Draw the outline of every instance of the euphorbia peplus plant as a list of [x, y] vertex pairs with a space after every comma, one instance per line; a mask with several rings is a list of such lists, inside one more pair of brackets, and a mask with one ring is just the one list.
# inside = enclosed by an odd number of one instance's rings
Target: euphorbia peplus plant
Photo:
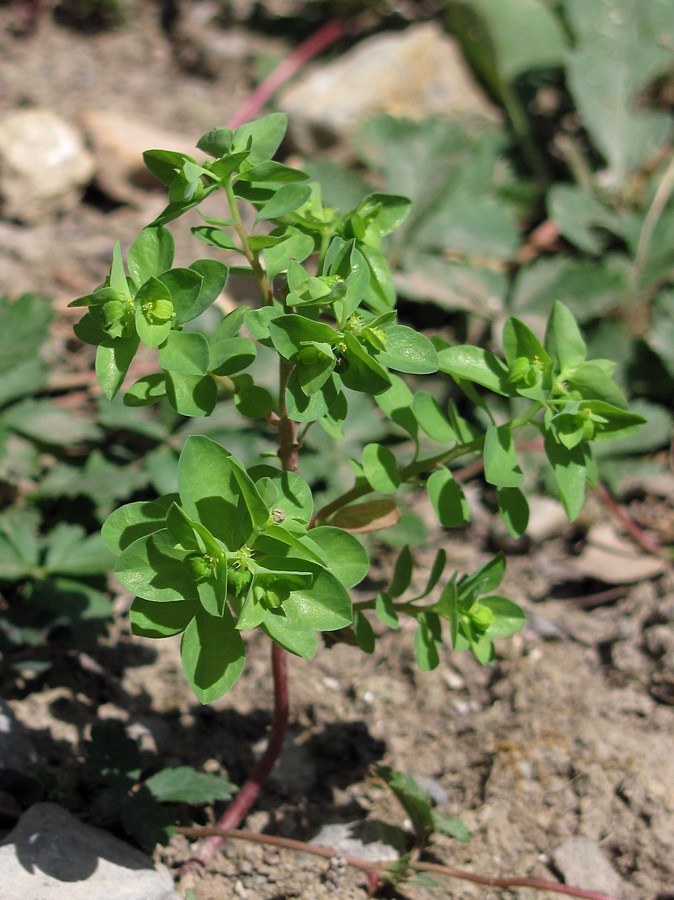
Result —
[[[369, 653], [377, 637], [364, 611], [373, 610], [384, 625], [396, 628], [402, 615], [417, 620], [415, 647], [421, 668], [437, 667], [444, 626], [454, 649], [470, 648], [483, 664], [493, 659], [493, 640], [516, 632], [524, 618], [517, 604], [495, 593], [505, 570], [500, 554], [474, 574], [445, 576], [445, 552], [439, 550], [423, 590], [410, 590], [413, 560], [407, 548], [399, 554], [390, 586], [374, 599], [352, 599], [349, 591], [366, 577], [370, 560], [357, 534], [391, 526], [399, 517], [395, 496], [404, 484], [426, 490], [441, 526], [466, 524], [469, 509], [450, 464], [469, 455], [483, 456], [485, 480], [496, 488], [500, 513], [511, 534], [520, 535], [527, 526], [528, 511], [514, 435], [524, 425], [537, 428], [570, 519], [579, 514], [587, 481], [593, 478], [591, 443], [621, 437], [641, 425], [611, 378], [613, 363], [587, 360], [584, 344], [570, 311], [556, 303], [542, 343], [522, 321], [509, 319], [503, 334], [504, 359], [476, 346], [452, 346], [440, 337], [432, 340], [396, 320], [394, 285], [381, 248], [382, 238], [402, 223], [410, 207], [405, 197], [374, 193], [346, 216], [323, 206], [318, 185], [307, 183], [305, 173], [272, 160], [287, 129], [285, 115], [275, 113], [236, 129], [217, 128], [203, 136], [197, 146], [210, 159], [202, 163], [180, 152], [152, 150], [144, 154], [148, 169], [168, 187], [169, 205], [133, 242], [125, 260], [117, 244], [108, 277], [102, 287], [70, 304], [88, 308], [76, 331], [83, 340], [97, 345], [96, 370], [102, 390], [110, 399], [121, 389], [139, 345], [156, 350], [159, 372], [140, 378], [125, 391], [125, 403], [136, 407], [165, 399], [184, 416], [209, 416], [218, 403], [235, 403], [246, 429], [255, 421], [278, 435], [278, 459], [240, 459], [206, 436], [190, 436], [179, 457], [177, 493], [120, 507], [104, 523], [103, 538], [118, 557], [117, 578], [135, 596], [130, 617], [135, 634], [156, 638], [182, 634], [181, 657], [187, 679], [200, 702], [212, 702], [234, 686], [244, 666], [246, 632], [260, 628], [272, 641], [277, 716], [269, 750], [221, 824], [236, 827], [253, 801], [280, 748], [287, 712], [285, 650], [308, 659], [317, 652], [319, 633], [351, 628], [351, 639]], [[301, 449], [309, 428], [323, 428], [334, 441], [342, 439], [353, 391], [372, 397], [374, 415], [390, 421], [395, 444], [367, 443], [353, 464], [354, 486], [316, 510], [311, 486], [301, 477]], [[173, 269], [174, 243], [166, 224], [216, 194], [223, 198], [222, 218], [206, 216], [193, 235], [212, 247], [239, 253], [259, 288], [259, 302], [201, 323], [200, 317], [219, 296], [228, 276], [228, 266], [209, 258]], [[476, 410], [468, 419], [452, 403], [441, 407], [430, 392], [412, 390], [398, 373], [452, 379]], [[259, 354], [279, 370], [275, 389], [256, 383], [250, 368]], [[505, 399], [492, 408], [489, 393]], [[517, 414], [502, 418], [508, 405]]]

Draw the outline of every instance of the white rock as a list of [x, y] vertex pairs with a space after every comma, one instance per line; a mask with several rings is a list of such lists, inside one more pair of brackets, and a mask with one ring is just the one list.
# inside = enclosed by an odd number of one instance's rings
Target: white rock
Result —
[[498, 121], [498, 115], [474, 81], [455, 41], [434, 23], [412, 25], [403, 32], [384, 33], [365, 40], [331, 64], [322, 64], [285, 90], [279, 99], [279, 107], [289, 114], [291, 132], [300, 149], [307, 152], [321, 145], [348, 140], [358, 124], [368, 118], [385, 113], [419, 119], [433, 116]]
[[36, 762], [37, 754], [33, 742], [25, 732], [23, 727], [17, 720], [12, 710], [5, 701], [0, 700], [0, 769], [10, 769], [22, 772], [27, 770]]
[[96, 185], [111, 199], [123, 202], [142, 203], [144, 191], [157, 190], [165, 192], [165, 188], [146, 168], [143, 159], [143, 152], [150, 149], [158, 149], [182, 152], [202, 161], [205, 156], [194, 148], [200, 134], [191, 139], [181, 134], [157, 128], [118, 112], [102, 110], [91, 110], [83, 113], [81, 117], [82, 125], [96, 162]]
[[50, 111], [42, 109], [11, 111], [0, 118], [0, 216], [27, 224], [53, 218], [74, 208], [81, 198], [83, 188], [91, 179], [94, 169], [93, 159], [86, 149], [78, 132], [65, 121]]
[[180, 900], [168, 869], [156, 866], [148, 856], [104, 831], [82, 823], [61, 807], [50, 803], [40, 803], [33, 806], [23, 815], [16, 826], [0, 845], [0, 898], [25, 898], [29, 900]]
[[629, 584], [659, 576], [667, 570], [668, 564], [664, 559], [642, 552], [629, 540], [619, 535], [610, 522], [602, 522], [592, 527], [588, 534], [586, 547], [578, 558], [573, 560], [573, 568], [585, 575], [603, 581], [608, 584]]
[[309, 843], [329, 848], [338, 852], [369, 860], [397, 860], [402, 852], [399, 833], [381, 822], [364, 820], [347, 823], [329, 823], [324, 825]]
[[568, 525], [568, 519], [561, 503], [556, 499], [543, 496], [533, 496], [528, 499], [530, 513], [528, 526], [526, 532], [535, 543], [541, 543], [550, 538], [555, 537], [562, 533]]
[[582, 836], [577, 836], [569, 839], [557, 848], [553, 855], [555, 865], [563, 875], [566, 883], [576, 887], [581, 887], [587, 890], [602, 891], [619, 896], [624, 886], [620, 876], [607, 859], [598, 845], [592, 839]]

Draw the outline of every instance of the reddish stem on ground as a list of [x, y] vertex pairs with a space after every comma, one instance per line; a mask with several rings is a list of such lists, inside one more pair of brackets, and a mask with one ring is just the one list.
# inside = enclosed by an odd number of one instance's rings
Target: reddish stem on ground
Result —
[[227, 123], [229, 128], [234, 129], [255, 117], [278, 89], [309, 61], [340, 38], [346, 33], [348, 25], [347, 20], [333, 19], [321, 27], [289, 54], [251, 93]]

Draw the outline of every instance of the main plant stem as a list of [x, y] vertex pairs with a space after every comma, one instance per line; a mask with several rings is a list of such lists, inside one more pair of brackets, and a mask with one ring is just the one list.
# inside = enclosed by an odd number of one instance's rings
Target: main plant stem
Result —
[[[274, 707], [272, 727], [268, 743], [264, 753], [234, 799], [214, 826], [220, 830], [237, 829], [257, 799], [281, 752], [287, 730], [289, 715], [289, 694], [287, 653], [280, 645], [272, 640], [271, 660], [274, 691]], [[285, 399], [287, 385], [293, 366], [281, 359], [279, 381], [278, 454], [284, 471], [298, 471], [298, 457], [297, 424], [288, 417]], [[227, 838], [222, 834], [216, 834], [207, 838], [192, 855], [190, 862], [203, 864], [221, 849]]]
[[[258, 797], [281, 751], [287, 730], [289, 706], [287, 663], [287, 652], [276, 642], [272, 642], [271, 660], [274, 689], [274, 710], [272, 727], [268, 744], [264, 753], [238, 793], [216, 824], [217, 829], [234, 829], [239, 826]], [[207, 838], [192, 855], [192, 860], [203, 864], [222, 847], [227, 838], [223, 835], [217, 834]]]

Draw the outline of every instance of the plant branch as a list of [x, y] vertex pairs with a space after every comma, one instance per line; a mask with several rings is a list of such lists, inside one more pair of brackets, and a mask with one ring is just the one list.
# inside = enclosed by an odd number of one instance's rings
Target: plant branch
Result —
[[279, 442], [278, 454], [284, 471], [297, 472], [299, 467], [299, 443], [297, 434], [298, 428], [297, 423], [288, 417], [285, 398], [288, 381], [294, 365], [280, 358], [279, 414], [278, 428]]
[[223, 185], [232, 216], [235, 230], [241, 243], [241, 250], [252, 269], [255, 277], [259, 285], [264, 305], [270, 305], [273, 301], [273, 288], [259, 260], [258, 255], [251, 249], [249, 241], [249, 235], [241, 217], [231, 180], [227, 179]]
[[[206, 826], [202, 827], [178, 827], [177, 832], [191, 838], [198, 838], [211, 835], [248, 841], [304, 853], [327, 859], [339, 858], [349, 865], [366, 873], [372, 885], [373, 877], [377, 879], [373, 886], [376, 888], [380, 882], [389, 880], [386, 875], [390, 865], [387, 861], [372, 861], [342, 853], [335, 849], [327, 848], [292, 839], [243, 830], [225, 829], [218, 826]], [[409, 861], [408, 869], [417, 872], [429, 872], [482, 885], [506, 889], [517, 887], [530, 888], [541, 891], [546, 891], [589, 900], [617, 900], [605, 894], [542, 879], [516, 876], [502, 878], [482, 875], [451, 866], [415, 861]]]
[[[484, 444], [484, 435], [472, 441], [463, 443], [433, 456], [420, 460], [414, 460], [399, 470], [400, 482], [409, 482], [425, 472], [450, 462], [462, 456], [480, 451]], [[350, 503], [372, 492], [373, 488], [368, 483], [364, 482], [353, 487], [317, 511], [312, 518], [312, 526], [324, 520]], [[535, 402], [528, 411], [512, 420], [509, 426], [513, 429], [519, 428], [529, 423], [542, 408], [542, 404]]]

